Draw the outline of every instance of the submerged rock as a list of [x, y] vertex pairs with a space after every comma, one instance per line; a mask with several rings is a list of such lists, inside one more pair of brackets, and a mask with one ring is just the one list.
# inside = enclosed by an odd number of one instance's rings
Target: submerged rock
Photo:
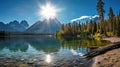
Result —
[[34, 62], [33, 61], [29, 61], [29, 62], [26, 63], [28, 64], [34, 64]]

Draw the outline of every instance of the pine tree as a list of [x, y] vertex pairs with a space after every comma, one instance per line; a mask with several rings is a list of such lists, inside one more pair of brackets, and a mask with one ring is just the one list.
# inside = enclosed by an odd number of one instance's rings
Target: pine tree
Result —
[[97, 31], [97, 25], [95, 21], [94, 22], [94, 26], [93, 33], [94, 35]]
[[64, 24], [61, 25], [61, 30], [64, 30], [65, 26], [64, 28]]
[[92, 19], [87, 25], [87, 31], [90, 33], [92, 33]]
[[104, 2], [102, 0], [98, 0], [97, 6], [97, 10], [99, 15], [102, 22], [104, 22], [104, 12], [105, 14], [104, 6]]
[[111, 6], [109, 9], [108, 17], [109, 15], [109, 20], [110, 24], [109, 22], [110, 26], [109, 24], [110, 28], [109, 26], [110, 30], [109, 28], [110, 32], [114, 32], [114, 14]]
[[119, 36], [120, 36], [120, 20], [118, 15], [116, 18], [116, 35]]
[[118, 15], [120, 18], [120, 9]]

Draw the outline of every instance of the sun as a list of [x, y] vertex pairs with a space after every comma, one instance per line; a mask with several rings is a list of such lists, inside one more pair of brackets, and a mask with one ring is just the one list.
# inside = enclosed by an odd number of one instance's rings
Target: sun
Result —
[[49, 3], [45, 4], [47, 5], [41, 7], [40, 15], [45, 18], [47, 19], [51, 18], [55, 18], [56, 17], [57, 9]]

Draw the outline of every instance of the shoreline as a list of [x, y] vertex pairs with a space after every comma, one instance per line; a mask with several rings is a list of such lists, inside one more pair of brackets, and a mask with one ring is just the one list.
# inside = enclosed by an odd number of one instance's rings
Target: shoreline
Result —
[[[94, 60], [92, 67], [120, 67], [120, 48], [119, 48], [112, 50], [105, 53], [101, 55], [99, 55], [93, 58]], [[109, 38], [102, 38], [102, 40], [107, 40], [111, 42], [112, 43], [120, 42], [120, 38], [118, 37], [111, 37]]]
[[120, 42], [120, 37], [112, 37], [108, 38], [102, 38], [102, 40], [107, 40], [111, 42], [111, 43]]

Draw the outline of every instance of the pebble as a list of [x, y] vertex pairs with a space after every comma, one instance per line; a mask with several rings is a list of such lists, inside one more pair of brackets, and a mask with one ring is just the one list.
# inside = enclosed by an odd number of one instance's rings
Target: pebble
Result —
[[34, 67], [40, 67], [40, 65], [35, 64]]
[[52, 66], [55, 67], [61, 67], [59, 66]]
[[85, 63], [80, 63], [80, 65], [81, 65]]
[[[50, 66], [50, 67], [65, 67], [65, 66], [70, 66], [71, 67], [72, 66], [72, 67], [79, 67], [79, 65], [83, 65], [84, 63], [83, 62], [85, 62], [85, 61], [83, 61], [83, 59], [80, 58], [70, 59], [67, 58], [67, 59], [65, 58], [65, 59], [59, 59], [58, 60], [56, 59], [53, 61], [53, 63], [50, 63], [50, 64], [46, 64], [46, 62], [45, 63], [43, 58], [38, 59], [35, 57], [35, 58], [27, 58], [27, 59], [22, 57], [17, 57], [14, 61], [14, 58], [11, 59], [10, 60], [8, 58], [7, 59], [5, 59], [7, 61], [7, 63], [12, 63], [14, 65], [13, 61], [14, 62], [18, 64], [18, 67], [20, 65], [21, 67], [23, 67], [23, 66], [44, 67], [46, 66], [46, 67], [49, 67]], [[19, 62], [20, 64], [18, 64]], [[9, 61], [8, 61], [9, 60]], [[12, 61], [11, 61], [12, 60]], [[7, 64], [8, 65], [8, 64]]]
[[21, 59], [21, 61], [24, 61], [24, 59]]
[[34, 62], [38, 60], [37, 59], [33, 59]]
[[100, 62], [97, 63], [100, 64]]
[[31, 61], [26, 64], [33, 64], [35, 63]]

